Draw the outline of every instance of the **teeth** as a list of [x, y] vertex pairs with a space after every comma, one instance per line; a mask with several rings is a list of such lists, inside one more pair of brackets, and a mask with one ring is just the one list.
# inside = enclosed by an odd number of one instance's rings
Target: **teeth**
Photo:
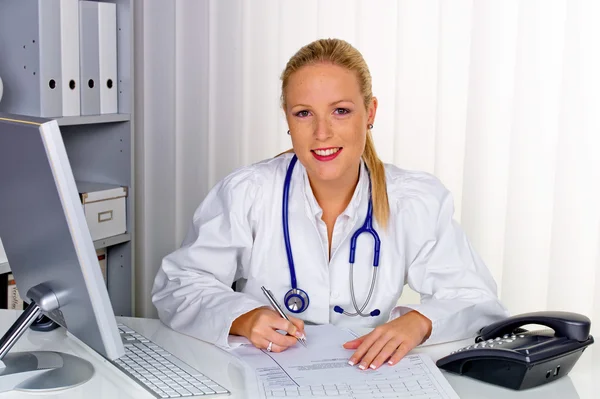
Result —
[[320, 156], [328, 156], [338, 152], [340, 148], [333, 148], [335, 149], [319, 150], [314, 150], [315, 153]]

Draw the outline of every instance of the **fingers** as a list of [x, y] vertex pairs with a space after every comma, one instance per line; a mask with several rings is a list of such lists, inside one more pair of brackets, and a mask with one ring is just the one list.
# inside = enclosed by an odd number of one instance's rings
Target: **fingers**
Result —
[[[389, 339], [385, 336], [382, 336], [369, 346], [371, 347], [366, 347], [366, 352], [360, 361], [359, 365], [358, 367], [362, 370], [364, 370], [370, 367], [370, 368], [374, 369], [375, 365], [371, 362], [381, 353], [385, 346], [389, 343]], [[394, 352], [390, 351], [388, 357]], [[361, 349], [364, 343], [358, 348]]]
[[[349, 364], [353, 365], [357, 364], [362, 371], [368, 368], [377, 369], [389, 359], [394, 356], [394, 364], [398, 362], [410, 349], [405, 345], [401, 346], [403, 339], [401, 335], [395, 334], [392, 330], [384, 329], [374, 329], [371, 333], [352, 341], [347, 342], [344, 347], [348, 349], [352, 349], [356, 347], [356, 350], [349, 360]], [[401, 350], [397, 351], [400, 346]]]
[[[354, 365], [360, 362], [363, 358], [371, 346], [376, 342], [380, 335], [377, 329], [363, 337], [363, 341], [359, 345], [355, 352], [349, 360], [349, 365]], [[355, 342], [355, 340], [349, 342]]]
[[267, 341], [271, 341], [275, 344], [279, 346], [287, 348], [293, 346], [297, 344], [297, 340], [295, 337], [288, 335], [284, 335], [276, 331], [271, 329], [271, 330], [266, 332], [265, 336], [264, 336]]
[[272, 310], [264, 309], [257, 316], [254, 320], [248, 337], [254, 346], [261, 349], [266, 349], [270, 341], [273, 343], [272, 348], [272, 352], [280, 352], [292, 346], [297, 344], [297, 340], [294, 336], [281, 334], [277, 330], [285, 331], [289, 333], [294, 334], [298, 332], [298, 328], [292, 323], [282, 318]]
[[[288, 347], [283, 347], [278, 345], [273, 342], [271, 345], [271, 350], [269, 351], [277, 353], [285, 351]], [[268, 348], [270, 341], [266, 340], [260, 341], [263, 342], [259, 345], [255, 345], [260, 349], [263, 349], [268, 350]]]
[[[295, 327], [296, 327], [297, 331], [298, 332], [302, 335], [304, 335], [305, 334], [304, 329], [304, 321], [300, 319], [296, 318], [292, 316], [288, 316]], [[297, 337], [300, 338], [302, 337]]]
[[343, 347], [346, 349], [357, 349], [362, 343], [364, 339], [364, 337], [361, 337], [354, 340], [350, 341], [349, 341], [343, 344]]
[[278, 316], [274, 320], [273, 318], [271, 325], [275, 329], [284, 331], [293, 337], [301, 338], [304, 334], [303, 330], [301, 330], [293, 323], [282, 318]]
[[[370, 364], [369, 368], [375, 369], [379, 368], [383, 364], [392, 356], [398, 353], [399, 348], [404, 348], [405, 346], [403, 342], [398, 343], [399, 340], [393, 339], [389, 341], [376, 356]], [[400, 356], [400, 360], [401, 359], [404, 355]], [[390, 365], [393, 363], [389, 363]]]
[[402, 343], [396, 350], [388, 362], [389, 365], [394, 365], [398, 363], [410, 350], [409, 346], [404, 343]]

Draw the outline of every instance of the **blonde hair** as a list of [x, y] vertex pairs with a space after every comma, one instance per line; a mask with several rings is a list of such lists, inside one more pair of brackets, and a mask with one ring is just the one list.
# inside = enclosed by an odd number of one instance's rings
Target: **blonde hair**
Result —
[[[373, 99], [371, 77], [367, 64], [359, 51], [347, 42], [339, 39], [319, 39], [303, 47], [290, 58], [281, 76], [282, 83], [281, 104], [285, 111], [286, 105], [286, 89], [291, 75], [304, 66], [328, 62], [355, 72], [366, 110]], [[386, 227], [389, 217], [389, 205], [387, 193], [384, 165], [377, 155], [370, 129], [367, 128], [365, 148], [362, 157], [370, 173], [372, 189], [373, 212], [375, 218], [380, 225]], [[293, 152], [292, 149], [286, 152]]]

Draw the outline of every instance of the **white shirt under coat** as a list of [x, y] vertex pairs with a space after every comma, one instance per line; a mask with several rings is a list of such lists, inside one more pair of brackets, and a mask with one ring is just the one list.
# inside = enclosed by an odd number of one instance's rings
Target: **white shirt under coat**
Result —
[[[289, 230], [298, 286], [309, 294], [310, 304], [305, 312], [293, 315], [310, 323], [358, 327], [375, 327], [414, 309], [432, 320], [432, 333], [426, 344], [472, 337], [481, 327], [507, 316], [506, 310], [497, 298], [496, 285], [488, 269], [473, 249], [459, 225], [453, 221], [453, 201], [450, 192], [432, 174], [405, 170], [385, 164], [390, 213], [387, 231], [380, 227], [374, 218], [373, 222], [381, 240], [379, 272], [373, 294], [365, 313], [377, 308], [382, 312], [376, 317], [349, 317], [333, 312], [336, 305], [354, 313], [349, 286], [349, 245], [352, 234], [364, 223], [368, 204], [368, 173], [362, 165], [358, 184], [348, 207], [336, 220], [332, 237], [331, 260], [328, 255], [327, 227], [321, 219], [322, 211], [312, 192], [305, 168], [298, 161], [293, 172], [289, 196]], [[192, 225], [181, 247], [164, 258], [152, 289], [152, 299], [161, 320], [174, 330], [229, 349], [228, 333], [232, 323], [237, 317], [255, 308], [270, 305], [259, 287], [266, 286], [284, 307], [284, 297], [291, 285], [282, 227], [282, 196], [285, 176], [292, 154], [285, 154], [235, 171], [216, 185], [195, 212]], [[354, 287], [358, 305], [362, 305], [368, 293], [373, 272], [373, 238], [364, 232], [358, 240], [354, 270]], [[421, 296], [421, 304], [396, 306], [406, 283]], [[237, 280], [237, 293], [231, 289], [232, 283]]]

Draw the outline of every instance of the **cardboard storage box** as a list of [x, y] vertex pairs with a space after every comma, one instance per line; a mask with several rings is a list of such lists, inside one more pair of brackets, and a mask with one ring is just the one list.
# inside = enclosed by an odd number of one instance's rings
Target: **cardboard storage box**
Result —
[[125, 233], [126, 231], [126, 207], [127, 187], [99, 183], [81, 182], [77, 182], [77, 185], [88, 226], [93, 240], [97, 240]]

